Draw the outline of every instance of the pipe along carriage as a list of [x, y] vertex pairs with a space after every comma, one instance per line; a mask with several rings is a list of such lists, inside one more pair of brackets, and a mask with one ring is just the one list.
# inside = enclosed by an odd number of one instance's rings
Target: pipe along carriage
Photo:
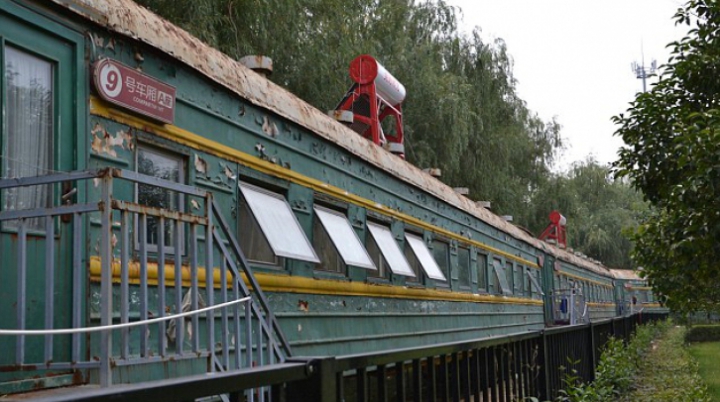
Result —
[[[129, 0], [0, 1], [0, 115], [2, 164], [0, 224], [0, 394], [91, 382], [106, 386], [281, 362], [289, 356], [340, 355], [495, 336], [661, 308], [651, 291], [635, 274], [614, 270], [564, 250], [560, 218], [547, 234], [556, 244], [540, 241], [403, 159], [402, 106], [405, 90], [372, 56], [361, 56], [351, 63], [352, 86], [334, 112], [321, 112], [264, 77], [270, 61], [258, 56], [235, 61]], [[394, 129], [384, 134], [380, 121], [394, 118]]]

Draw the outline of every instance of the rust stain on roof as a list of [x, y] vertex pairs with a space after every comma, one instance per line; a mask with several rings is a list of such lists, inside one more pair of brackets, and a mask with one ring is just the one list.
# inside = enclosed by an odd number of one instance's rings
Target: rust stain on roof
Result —
[[613, 277], [617, 279], [628, 280], [645, 280], [639, 276], [637, 271], [632, 270], [616, 269], [611, 269], [609, 270]]

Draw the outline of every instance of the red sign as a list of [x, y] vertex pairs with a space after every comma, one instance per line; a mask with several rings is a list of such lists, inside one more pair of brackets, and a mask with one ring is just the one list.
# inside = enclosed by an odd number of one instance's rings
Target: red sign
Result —
[[94, 84], [101, 97], [109, 102], [134, 111], [162, 122], [172, 124], [174, 120], [174, 115], [176, 92], [175, 88], [113, 60], [103, 59], [94, 64]]

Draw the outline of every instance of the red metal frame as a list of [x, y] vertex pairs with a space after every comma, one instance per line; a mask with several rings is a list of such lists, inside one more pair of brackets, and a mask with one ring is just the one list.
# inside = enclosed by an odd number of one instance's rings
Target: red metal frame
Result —
[[[404, 158], [402, 112], [401, 101], [393, 105], [378, 95], [376, 80], [380, 67], [376, 60], [368, 55], [361, 55], [352, 61], [349, 69], [351, 77], [355, 83], [350, 89], [335, 110], [344, 110], [353, 112], [353, 123], [359, 123], [366, 127], [360, 134], [377, 145], [384, 146], [387, 141], [390, 151]], [[385, 135], [381, 127], [382, 121], [389, 116], [395, 117], [395, 136]], [[359, 110], [355, 110], [355, 102], [363, 98], [366, 100], [369, 106], [369, 115], [361, 114]], [[392, 143], [399, 144], [399, 146], [393, 146]]]
[[560, 247], [567, 248], [566, 230], [565, 219], [560, 212], [556, 211], [552, 211], [549, 217], [551, 222], [538, 238], [541, 240], [555, 240]]

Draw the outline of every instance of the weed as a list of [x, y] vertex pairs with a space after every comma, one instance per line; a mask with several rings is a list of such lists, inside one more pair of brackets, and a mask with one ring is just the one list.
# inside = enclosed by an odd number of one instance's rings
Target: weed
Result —
[[[563, 379], [564, 388], [554, 402], [596, 402], [629, 401], [637, 402], [650, 401], [670, 401], [705, 402], [709, 401], [706, 388], [697, 373], [697, 364], [691, 358], [683, 343], [685, 333], [684, 328], [676, 327], [670, 321], [640, 326], [627, 344], [620, 340], [611, 338], [606, 344], [595, 374], [595, 382], [584, 383], [576, 370], [572, 369]], [[539, 402], [538, 398], [527, 398], [528, 402]], [[570, 367], [575, 366], [578, 362], [569, 361]]]

